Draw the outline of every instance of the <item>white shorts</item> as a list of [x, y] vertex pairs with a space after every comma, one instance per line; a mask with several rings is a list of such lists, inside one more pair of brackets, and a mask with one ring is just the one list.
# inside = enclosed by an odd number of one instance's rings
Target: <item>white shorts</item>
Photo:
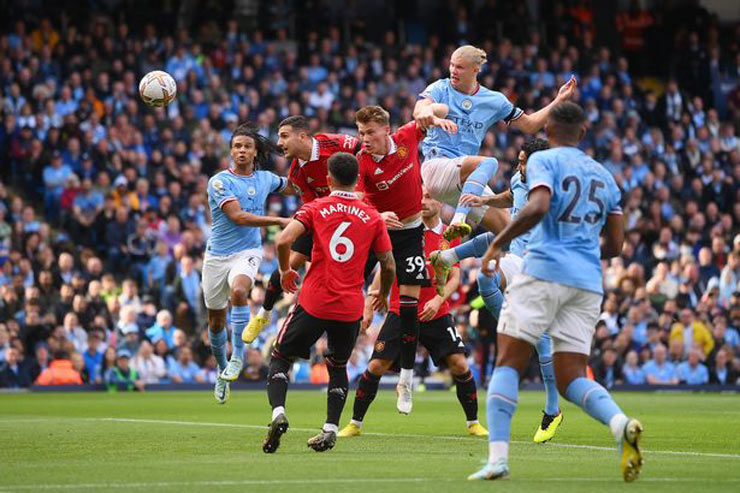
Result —
[[505, 279], [507, 287], [514, 280], [515, 276], [522, 272], [523, 259], [517, 255], [512, 253], [507, 253], [499, 260], [499, 267]]
[[202, 282], [205, 304], [208, 309], [219, 310], [227, 307], [230, 296], [231, 285], [235, 277], [239, 275], [247, 275], [253, 282], [261, 264], [263, 254], [261, 249], [249, 249], [227, 256], [216, 256], [206, 254], [203, 263]]
[[[468, 156], [461, 156], [453, 158], [444, 157], [432, 158], [426, 160], [422, 163], [421, 170], [422, 179], [425, 186], [431, 197], [436, 200], [440, 201], [453, 207], [457, 207], [461, 193], [462, 185], [460, 181], [460, 171], [463, 161]], [[471, 208], [468, 216], [473, 223], [477, 225], [480, 222], [488, 207]], [[486, 186], [481, 196], [489, 196], [493, 195], [492, 189], [488, 186]]]
[[597, 293], [535, 278], [526, 274], [518, 274], [508, 286], [497, 329], [498, 333], [507, 335], [535, 345], [543, 333], [548, 332], [553, 340], [553, 352], [572, 352], [590, 355], [592, 339], [599, 316], [603, 296]]

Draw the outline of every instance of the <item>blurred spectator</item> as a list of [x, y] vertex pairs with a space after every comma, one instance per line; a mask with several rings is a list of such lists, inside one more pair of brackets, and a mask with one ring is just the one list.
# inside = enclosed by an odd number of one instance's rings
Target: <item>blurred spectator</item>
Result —
[[684, 361], [677, 366], [676, 373], [679, 383], [682, 383], [690, 385], [702, 385], [709, 382], [709, 373], [706, 366], [699, 361], [703, 356], [701, 350], [697, 349], [692, 349], [689, 353], [687, 361]]
[[119, 390], [133, 391], [134, 390], [143, 391], [145, 388], [145, 383], [139, 377], [135, 369], [130, 366], [132, 354], [126, 349], [118, 351], [115, 365], [107, 370], [105, 374], [105, 382], [109, 392], [115, 392]]
[[131, 362], [131, 366], [137, 373], [140, 380], [145, 384], [155, 384], [160, 383], [167, 377], [167, 371], [164, 360], [159, 356], [155, 354], [152, 344], [144, 340], [140, 346], [138, 352]]
[[642, 368], [646, 378], [646, 382], [653, 385], [674, 384], [679, 383], [674, 364], [666, 360], [666, 349], [664, 345], [660, 344], [653, 349], [653, 359], [645, 363]]
[[48, 367], [41, 372], [35, 382], [36, 385], [82, 385], [83, 382], [79, 371], [75, 369], [68, 353], [64, 351], [58, 351], [54, 356]]
[[267, 381], [268, 367], [265, 363], [261, 353], [259, 350], [249, 347], [247, 351], [244, 369], [242, 373], [245, 380], [250, 381]]
[[736, 384], [738, 380], [738, 373], [730, 359], [729, 361], [728, 352], [724, 349], [720, 349], [716, 354], [714, 367], [711, 372], [710, 377], [710, 382], [715, 384], [728, 385]]
[[200, 368], [193, 362], [191, 349], [188, 347], [181, 347], [177, 359], [170, 357], [168, 361], [168, 373], [173, 383], [185, 383], [190, 384], [195, 383], [199, 383], [199, 377]]
[[100, 336], [96, 330], [88, 334], [87, 343], [87, 349], [83, 352], [84, 368], [84, 372], [86, 376], [85, 381], [89, 383], [102, 383], [103, 372], [102, 371], [104, 352], [100, 347], [102, 342]]
[[680, 321], [673, 325], [670, 332], [670, 341], [678, 340], [683, 343], [685, 350], [685, 354], [688, 354], [689, 350], [697, 345], [703, 352], [703, 356], [708, 356], [714, 346], [714, 342], [710, 332], [706, 325], [700, 321], [695, 319], [694, 314], [689, 308], [681, 310]]
[[0, 365], [0, 388], [25, 388], [30, 387], [32, 381], [30, 368], [27, 361], [20, 358], [19, 351], [15, 348], [11, 347], [5, 351], [4, 361]]
[[146, 336], [154, 345], [160, 340], [164, 340], [168, 348], [171, 349], [175, 347], [174, 340], [174, 334], [177, 328], [172, 325], [173, 319], [171, 313], [167, 310], [162, 310], [157, 313], [155, 324], [146, 330]]
[[632, 385], [642, 385], [646, 383], [646, 378], [643, 369], [638, 366], [638, 355], [634, 350], [628, 352], [626, 358], [625, 363], [622, 368], [622, 374], [624, 377], [624, 383]]

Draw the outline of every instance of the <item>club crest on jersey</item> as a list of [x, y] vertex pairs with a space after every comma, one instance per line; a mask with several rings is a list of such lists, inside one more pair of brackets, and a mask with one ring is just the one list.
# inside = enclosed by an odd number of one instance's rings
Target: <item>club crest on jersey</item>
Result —
[[469, 110], [472, 108], [473, 104], [471, 100], [469, 99], [463, 99], [461, 103], [461, 107], [465, 110]]
[[252, 186], [250, 186], [247, 190], [247, 194], [250, 196], [255, 196], [256, 194], [256, 189]]
[[439, 244], [439, 250], [445, 250], [450, 248], [450, 244], [449, 241], [443, 238], [441, 238]]
[[213, 180], [211, 184], [213, 189], [216, 193], [216, 194], [220, 195], [224, 193], [224, 185], [222, 181], [218, 180]]
[[375, 345], [375, 351], [379, 353], [383, 352], [385, 348], [385, 342], [383, 341], [377, 341]]
[[408, 155], [408, 149], [404, 146], [399, 146], [396, 151], [397, 155], [402, 159], [404, 159], [409, 156]]

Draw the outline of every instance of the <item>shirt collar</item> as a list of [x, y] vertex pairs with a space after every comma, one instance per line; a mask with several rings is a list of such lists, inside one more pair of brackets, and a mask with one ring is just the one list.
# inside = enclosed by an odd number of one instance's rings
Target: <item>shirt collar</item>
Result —
[[353, 192], [349, 192], [337, 190], [338, 191], [334, 191], [329, 195], [348, 199], [358, 199], [357, 193]]
[[389, 142], [389, 150], [387, 154], [385, 155], [371, 154], [372, 158], [377, 162], [381, 161], [382, 159], [388, 155], [392, 155], [396, 153], [397, 149], [396, 143], [394, 142], [393, 138], [389, 136], [388, 138]]
[[432, 231], [437, 234], [442, 234], [444, 227], [444, 223], [440, 220], [438, 220], [438, 223], [432, 228], [427, 228], [425, 225], [425, 230], [429, 230]]
[[308, 161], [306, 161], [299, 159], [299, 164], [302, 168], [307, 162], [310, 162], [315, 161], [319, 159], [320, 150], [319, 149], [319, 145], [318, 141], [314, 138], [312, 138], [312, 148], [311, 155]]

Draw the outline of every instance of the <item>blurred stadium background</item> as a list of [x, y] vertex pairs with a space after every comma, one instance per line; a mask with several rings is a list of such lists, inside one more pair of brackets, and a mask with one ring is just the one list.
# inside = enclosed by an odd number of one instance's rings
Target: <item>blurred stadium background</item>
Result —
[[[255, 121], [264, 135], [276, 139], [277, 122], [290, 115], [306, 114], [316, 131], [355, 133], [354, 110], [375, 103], [390, 110], [394, 127], [411, 119], [416, 96], [430, 81], [446, 76], [449, 56], [456, 46], [473, 42], [489, 54], [479, 82], [502, 92], [526, 112], [543, 106], [571, 74], [580, 84], [579, 102], [587, 111], [591, 127], [582, 145], [612, 172], [625, 193], [626, 240], [622, 255], [604, 267], [606, 296], [590, 362], [594, 377], [611, 389], [626, 385], [667, 385], [682, 388], [737, 388], [740, 355], [740, 5], [735, 0], [615, 1], [418, 1], [94, 0], [82, 1], [0, 0], [0, 363], [0, 388], [41, 388], [50, 384], [83, 384], [103, 390], [117, 370], [117, 353], [130, 352], [142, 386], [213, 384], [217, 369], [209, 350], [199, 272], [210, 221], [204, 194], [208, 176], [228, 166], [228, 139], [239, 121]], [[477, 260], [463, 263], [463, 284], [453, 300], [458, 328], [470, 350], [470, 360], [481, 383], [490, 370], [493, 319], [475, 303]], [[505, 189], [524, 136], [503, 125], [490, 130], [481, 152], [501, 160], [493, 189]], [[168, 71], [178, 82], [178, 97], [167, 109], [147, 108], [137, 97], [138, 78], [154, 68]], [[280, 315], [248, 350], [241, 382], [264, 381], [268, 348], [293, 299], [288, 296], [275, 308]], [[296, 364], [295, 383], [323, 384], [327, 379], [320, 340], [310, 361]], [[380, 319], [366, 337], [360, 337], [348, 369], [353, 380], [365, 370]], [[445, 385], [447, 376], [420, 351], [417, 370], [430, 383]], [[299, 204], [295, 197], [270, 197], [269, 214], [290, 215]], [[277, 267], [272, 240], [277, 230], [267, 228], [262, 280]], [[276, 155], [265, 167], [285, 176], [289, 162]], [[265, 293], [259, 280], [250, 295], [255, 313]], [[534, 363], [524, 381], [538, 383], [539, 371]]]

